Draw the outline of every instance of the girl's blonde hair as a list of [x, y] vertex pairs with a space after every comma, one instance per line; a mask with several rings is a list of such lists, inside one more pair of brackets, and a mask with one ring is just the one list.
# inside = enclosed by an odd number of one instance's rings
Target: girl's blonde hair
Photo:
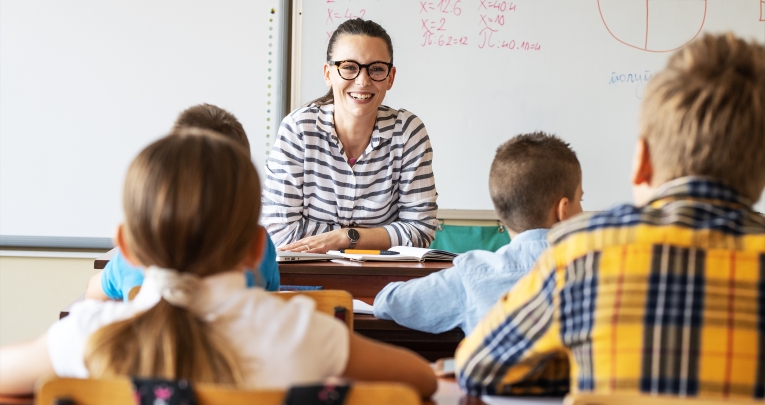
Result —
[[[153, 265], [203, 277], [234, 269], [241, 264], [255, 242], [259, 231], [260, 199], [260, 183], [255, 169], [245, 150], [233, 141], [211, 131], [195, 128], [179, 128], [169, 135], [151, 144], [138, 155], [129, 168], [123, 192], [124, 217], [123, 236], [132, 256], [145, 266]], [[107, 325], [92, 335], [85, 350], [85, 364], [92, 377], [103, 378], [125, 375], [174, 379], [184, 378], [194, 382], [228, 383], [237, 385], [242, 381], [235, 354], [228, 349], [226, 340], [214, 333], [207, 324], [185, 309], [176, 307], [161, 298], [159, 304], [132, 318]]]

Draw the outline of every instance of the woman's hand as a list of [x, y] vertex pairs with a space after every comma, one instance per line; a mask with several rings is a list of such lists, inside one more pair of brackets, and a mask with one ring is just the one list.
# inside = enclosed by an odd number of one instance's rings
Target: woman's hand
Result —
[[[277, 250], [297, 252], [324, 253], [330, 250], [339, 250], [349, 248], [350, 240], [347, 234], [348, 228], [341, 228], [318, 235], [306, 237], [293, 243], [279, 247]], [[359, 233], [360, 237], [355, 249], [366, 249], [385, 250], [391, 247], [390, 238], [386, 230], [380, 226], [376, 228], [355, 228]]]
[[350, 241], [347, 235], [347, 229], [341, 228], [318, 235], [310, 236], [289, 244], [279, 247], [278, 250], [296, 252], [319, 253], [325, 253], [330, 250], [338, 250], [347, 248]]

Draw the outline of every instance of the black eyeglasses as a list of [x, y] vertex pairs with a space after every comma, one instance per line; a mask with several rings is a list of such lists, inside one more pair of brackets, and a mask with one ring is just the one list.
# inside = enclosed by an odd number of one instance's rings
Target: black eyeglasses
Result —
[[341, 78], [348, 80], [355, 80], [359, 75], [362, 68], [366, 68], [369, 78], [374, 81], [384, 81], [389, 75], [393, 64], [385, 62], [378, 61], [367, 64], [361, 64], [352, 60], [345, 60], [341, 61], [328, 61], [328, 64], [335, 65]]

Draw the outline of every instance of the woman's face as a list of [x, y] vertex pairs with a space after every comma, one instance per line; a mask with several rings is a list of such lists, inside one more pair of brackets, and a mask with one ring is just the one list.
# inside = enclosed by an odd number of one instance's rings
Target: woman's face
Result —
[[[324, 74], [326, 85], [332, 87], [334, 97], [335, 113], [345, 114], [358, 118], [367, 117], [371, 114], [376, 117], [377, 109], [382, 103], [386, 93], [393, 85], [395, 74], [395, 67], [392, 68], [387, 78], [381, 81], [374, 81], [370, 79], [367, 69], [362, 68], [357, 77], [351, 80], [345, 80], [339, 74], [336, 66], [324, 64]], [[375, 62], [392, 62], [384, 39], [360, 35], [342, 34], [336, 40], [332, 54], [332, 60], [336, 61], [351, 60], [363, 65]]]

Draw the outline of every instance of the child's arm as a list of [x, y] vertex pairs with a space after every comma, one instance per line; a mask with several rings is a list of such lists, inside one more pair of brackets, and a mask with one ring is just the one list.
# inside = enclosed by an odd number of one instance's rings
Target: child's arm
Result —
[[412, 386], [424, 397], [429, 397], [436, 391], [437, 383], [434, 372], [428, 363], [423, 358], [408, 350], [373, 341], [356, 333], [351, 333], [350, 338], [348, 363], [342, 377], [354, 380], [365, 381], [382, 381], [406, 383]]
[[47, 346], [47, 333], [34, 340], [17, 344], [0, 347], [0, 394], [12, 395], [21, 394], [28, 394], [33, 392], [35, 382], [41, 377], [54, 373]]
[[87, 287], [85, 297], [89, 299], [106, 300], [120, 300], [127, 299], [128, 293], [133, 287], [140, 286], [143, 282], [143, 273], [140, 267], [135, 266], [127, 260], [119, 250], [118, 250], [102, 271], [91, 277]]
[[101, 300], [105, 301], [111, 299], [107, 296], [102, 287], [102, 281], [103, 269], [90, 278], [87, 286], [85, 294], [85, 299], [92, 299]]
[[466, 325], [465, 321], [467, 308], [467, 300], [464, 287], [458, 272], [459, 268], [453, 267], [419, 278], [403, 282], [394, 282], [387, 285], [378, 293], [374, 301], [374, 316], [380, 319], [392, 320], [401, 325], [414, 329], [431, 333], [441, 333], [459, 327], [465, 329]]

